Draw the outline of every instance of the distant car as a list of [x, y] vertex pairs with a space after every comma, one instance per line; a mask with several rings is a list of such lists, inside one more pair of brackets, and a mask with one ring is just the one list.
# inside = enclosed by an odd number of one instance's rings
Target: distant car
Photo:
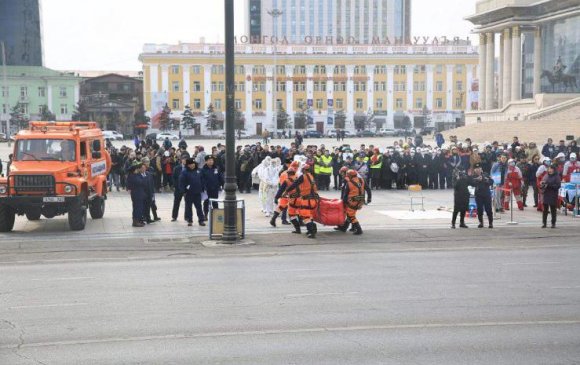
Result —
[[163, 141], [167, 138], [168, 138], [173, 141], [178, 141], [179, 139], [180, 138], [176, 135], [168, 132], [158, 133], [156, 139], [159, 141]]
[[120, 140], [118, 141], [124, 140], [124, 136], [120, 133], [116, 131], [103, 131], [103, 134], [104, 138], [111, 140]]
[[318, 131], [314, 130], [309, 130], [305, 132], [304, 131], [303, 137], [306, 138], [322, 138], [322, 134]]
[[396, 129], [396, 136], [406, 136], [404, 137], [410, 136], [414, 136], [416, 135], [416, 131], [414, 128], [411, 128], [407, 129]]
[[365, 130], [357, 132], [356, 136], [359, 137], [376, 137], [376, 133], [368, 130]]
[[396, 132], [394, 129], [380, 128], [378, 132], [376, 134], [377, 136], [386, 137], [396, 136]]
[[424, 135], [422, 136], [428, 135], [433, 133], [435, 129], [434, 127], [423, 127], [420, 131], [420, 135]]
[[[235, 131], [234, 135], [236, 140], [237, 139], [239, 138], [244, 139], [249, 138], [249, 134], [244, 130], [240, 131], [242, 132]], [[223, 132], [218, 135], [219, 140], [220, 139], [226, 139], [225, 132]]]
[[337, 132], [336, 130], [329, 130], [326, 135], [329, 138], [336, 138]]
[[0, 141], [5, 141], [6, 139], [6, 134], [4, 133], [0, 133]]

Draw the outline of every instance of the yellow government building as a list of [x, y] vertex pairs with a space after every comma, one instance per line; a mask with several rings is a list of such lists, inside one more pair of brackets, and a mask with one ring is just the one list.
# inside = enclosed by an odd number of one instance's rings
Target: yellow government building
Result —
[[[235, 49], [236, 54], [235, 81], [235, 106], [245, 118], [245, 128], [248, 134], [261, 134], [263, 129], [277, 130], [274, 117], [282, 108], [288, 115], [288, 123], [285, 129], [315, 129], [323, 133], [335, 128], [334, 122], [337, 114], [346, 117], [344, 128], [353, 132], [364, 125], [366, 129], [382, 128], [391, 129], [399, 128], [403, 121], [411, 121], [417, 129], [426, 126], [442, 129], [461, 124], [464, 119], [464, 112], [477, 109], [478, 95], [478, 48], [464, 41], [425, 45], [308, 45], [236, 44]], [[209, 134], [204, 117], [211, 103], [222, 121], [225, 108], [224, 44], [180, 43], [176, 45], [146, 44], [140, 57], [143, 67], [145, 108], [153, 116], [167, 103], [174, 118], [180, 118], [186, 105], [190, 107], [196, 118], [195, 134]]]

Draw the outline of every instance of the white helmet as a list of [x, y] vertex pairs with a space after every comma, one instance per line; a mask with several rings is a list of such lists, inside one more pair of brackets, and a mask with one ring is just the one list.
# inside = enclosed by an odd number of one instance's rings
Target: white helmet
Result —
[[577, 159], [577, 154], [575, 153], [571, 153], [570, 156], [570, 160], [572, 161], [576, 161]]

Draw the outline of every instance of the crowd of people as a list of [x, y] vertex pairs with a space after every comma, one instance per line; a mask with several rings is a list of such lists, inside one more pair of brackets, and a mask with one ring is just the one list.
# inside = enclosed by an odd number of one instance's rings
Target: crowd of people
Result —
[[[291, 208], [288, 190], [299, 177], [305, 191], [315, 190], [314, 197], [320, 191], [337, 190], [350, 192], [362, 190], [363, 204], [371, 203], [372, 190], [406, 189], [412, 185], [419, 185], [424, 189], [455, 189], [456, 205], [452, 227], [455, 227], [455, 215], [461, 218], [460, 227], [464, 227], [465, 197], [469, 200], [468, 186], [474, 186], [480, 226], [483, 226], [483, 213], [487, 212], [492, 227], [492, 204], [487, 201], [495, 196], [495, 210], [502, 211], [509, 209], [512, 193], [519, 209], [523, 210], [529, 202], [545, 214], [551, 211], [554, 226], [559, 181], [568, 182], [573, 172], [580, 172], [577, 143], [561, 141], [556, 146], [550, 138], [540, 149], [534, 142], [522, 142], [516, 137], [509, 143], [490, 142], [479, 145], [468, 139], [461, 142], [452, 137], [448, 144], [439, 133], [431, 144], [425, 143], [421, 136], [395, 141], [389, 146], [361, 145], [354, 147], [348, 144], [333, 147], [301, 143], [297, 140], [287, 146], [257, 143], [236, 146], [236, 172], [238, 189], [242, 195], [257, 190], [263, 214], [276, 226], [276, 219], [281, 216], [283, 224], [294, 224], [294, 217], [303, 226], [313, 222], [308, 213], [301, 215]], [[171, 221], [177, 221], [181, 202], [185, 203], [185, 220], [192, 226], [194, 206], [199, 225], [206, 225], [211, 199], [217, 199], [224, 184], [225, 158], [225, 145], [219, 143], [206, 152], [202, 146], [196, 146], [189, 153], [186, 141], [182, 139], [176, 147], [167, 139], [160, 144], [154, 140], [135, 141], [135, 148], [123, 147], [117, 150], [109, 144], [113, 164], [109, 180], [111, 188], [129, 190], [134, 201], [133, 226], [140, 227], [160, 219], [156, 214], [155, 194], [163, 191], [175, 194]], [[318, 198], [306, 199], [307, 212]], [[359, 187], [351, 184], [357, 178], [362, 182]], [[291, 168], [298, 160], [300, 165]], [[355, 227], [352, 231], [363, 232]]]

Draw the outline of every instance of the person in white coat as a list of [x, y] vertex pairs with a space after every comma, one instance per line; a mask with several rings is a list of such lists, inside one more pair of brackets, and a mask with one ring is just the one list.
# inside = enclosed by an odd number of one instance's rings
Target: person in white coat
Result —
[[274, 214], [274, 205], [275, 195], [277, 191], [279, 178], [279, 172], [280, 168], [278, 159], [273, 160], [260, 171], [260, 176], [261, 186], [264, 186], [264, 189], [262, 193], [262, 199], [265, 209], [266, 217], [269, 217]]
[[253, 179], [259, 180], [258, 198], [261, 204], [261, 211], [266, 214], [265, 196], [264, 196], [266, 189], [266, 185], [267, 187], [266, 181], [262, 178], [263, 174], [263, 170], [271, 165], [271, 157], [267, 156], [260, 165], [259, 165], [253, 170], [251, 175]]

